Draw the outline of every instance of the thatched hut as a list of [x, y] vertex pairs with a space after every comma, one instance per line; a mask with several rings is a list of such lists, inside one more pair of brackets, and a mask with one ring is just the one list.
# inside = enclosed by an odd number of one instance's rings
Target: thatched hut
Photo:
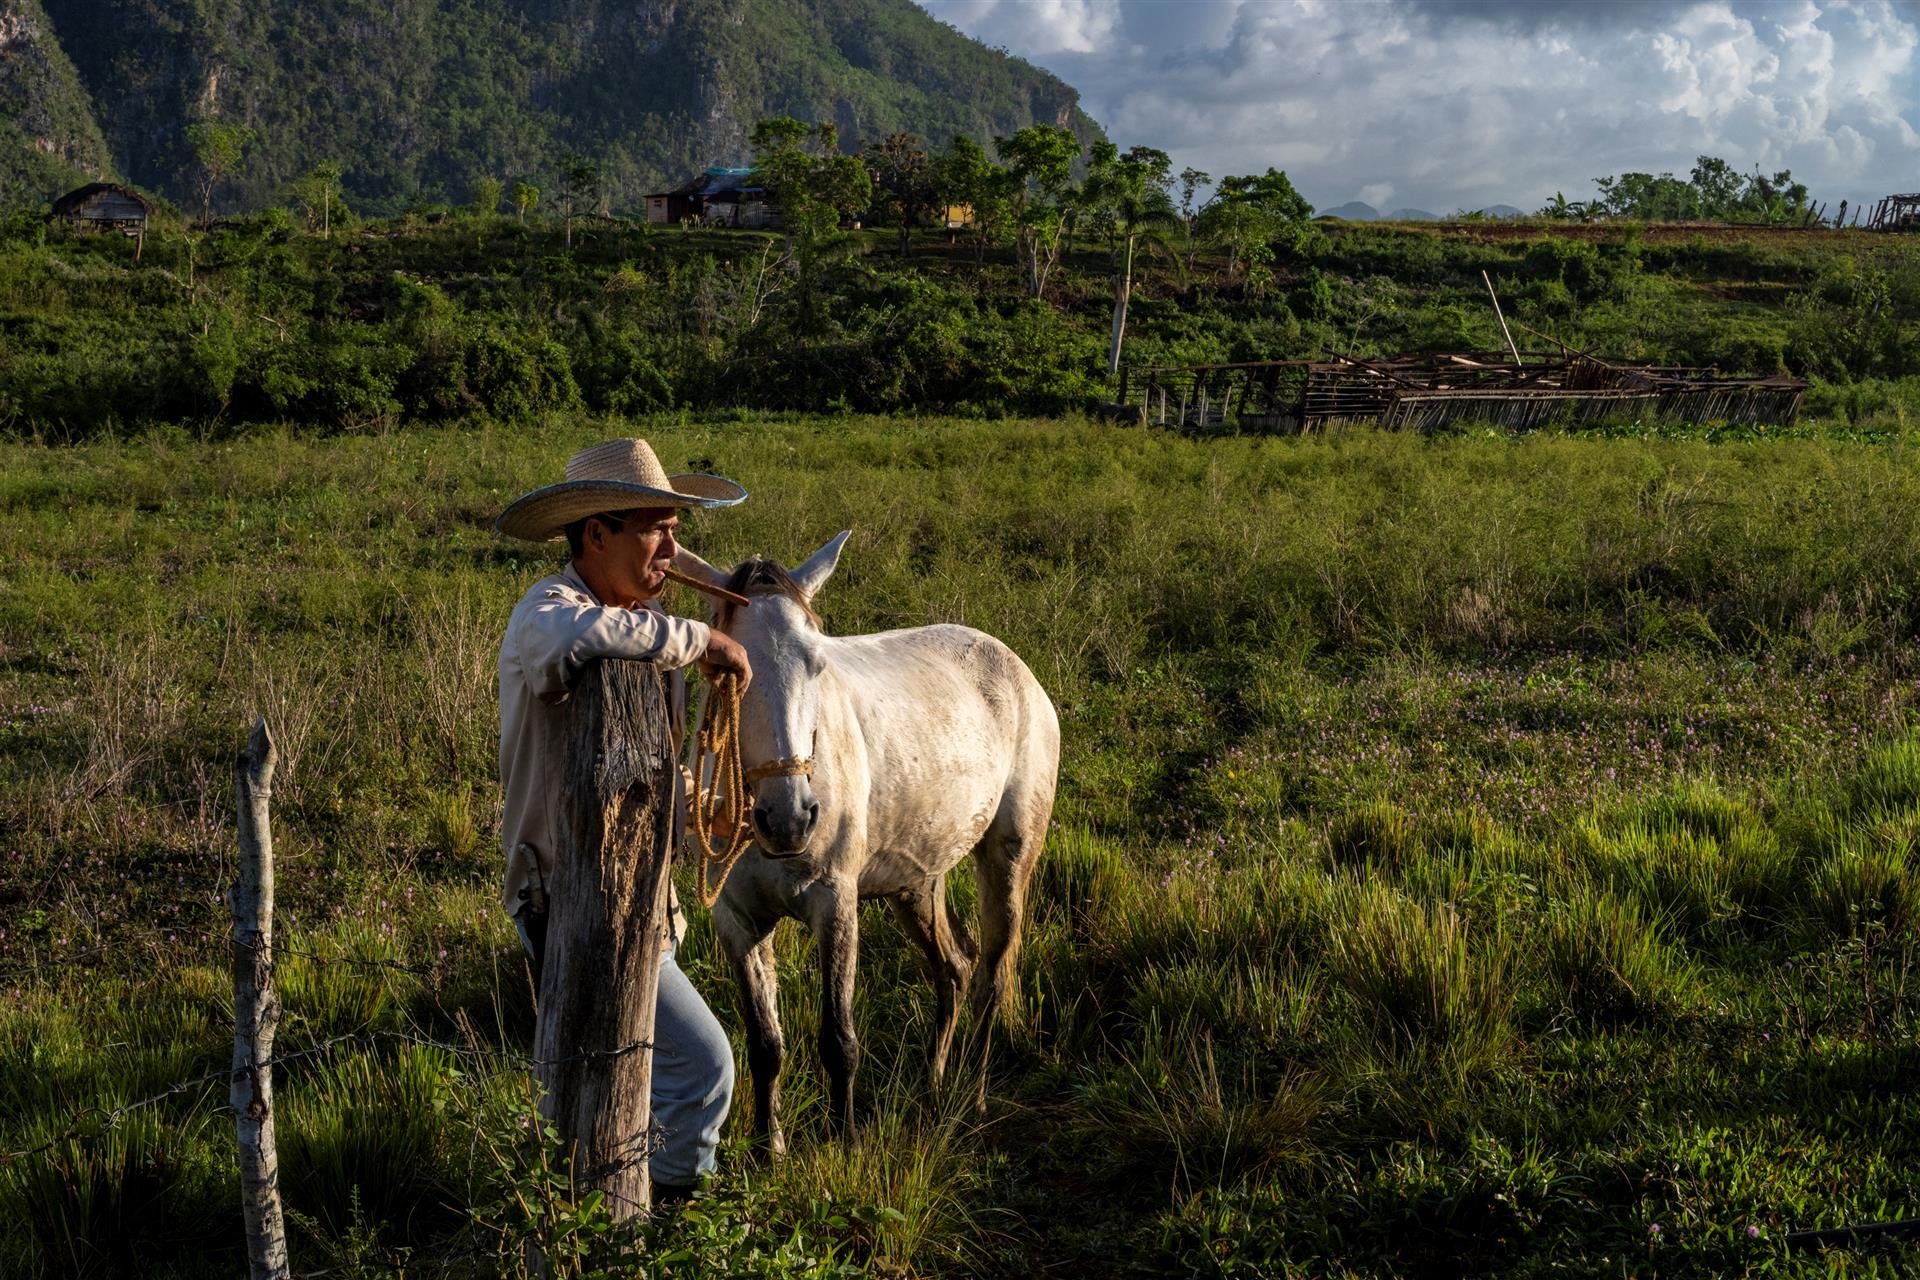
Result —
[[70, 192], [53, 202], [51, 214], [78, 229], [103, 231], [116, 230], [134, 237], [142, 236], [153, 207], [148, 199], [132, 189], [112, 183], [94, 182]]
[[780, 229], [780, 216], [763, 187], [754, 182], [755, 169], [749, 168], [713, 167], [671, 191], [651, 194], [646, 197], [647, 221], [656, 223], [677, 222], [690, 219], [716, 226], [764, 229]]

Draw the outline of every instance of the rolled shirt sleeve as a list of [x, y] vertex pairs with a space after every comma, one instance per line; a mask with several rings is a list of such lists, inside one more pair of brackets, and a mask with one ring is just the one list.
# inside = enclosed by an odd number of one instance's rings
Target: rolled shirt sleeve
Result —
[[641, 660], [666, 669], [677, 669], [700, 659], [709, 643], [709, 625], [700, 621], [670, 616], [655, 608], [628, 609], [582, 602], [577, 592], [552, 587], [526, 610], [516, 631], [518, 664], [531, 692], [543, 701], [560, 701], [588, 663], [608, 657]]
[[[558, 773], [566, 749], [560, 735], [566, 719], [556, 708], [589, 665], [605, 658], [635, 659], [673, 671], [703, 657], [711, 634], [706, 623], [669, 616], [652, 603], [636, 610], [602, 605], [570, 571], [537, 582], [516, 606], [502, 641], [499, 666], [501, 729], [499, 762], [502, 788], [502, 842], [508, 863], [502, 903], [511, 915], [532, 901], [549, 872], [558, 840]], [[670, 679], [677, 727], [684, 711], [683, 682]], [[676, 907], [674, 933], [681, 934]]]

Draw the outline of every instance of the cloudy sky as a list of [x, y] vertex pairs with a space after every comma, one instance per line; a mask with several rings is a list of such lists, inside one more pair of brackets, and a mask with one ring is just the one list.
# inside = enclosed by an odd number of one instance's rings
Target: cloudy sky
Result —
[[924, 8], [968, 34], [1048, 68], [1082, 91], [1083, 104], [1121, 146], [1149, 143], [1215, 175], [1283, 168], [1310, 201], [1323, 208], [1360, 198], [1384, 210], [1415, 206], [1441, 213], [1505, 202], [1533, 211], [1561, 190], [1570, 200], [1591, 198], [1593, 177], [1631, 171], [1687, 173], [1698, 154], [1719, 155], [1743, 170], [1788, 168], [1830, 204], [1919, 189], [1920, 0], [1214, 0], [919, 0]]

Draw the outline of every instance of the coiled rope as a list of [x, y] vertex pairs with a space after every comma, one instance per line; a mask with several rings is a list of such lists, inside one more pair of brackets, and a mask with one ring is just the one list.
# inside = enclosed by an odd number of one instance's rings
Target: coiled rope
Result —
[[[735, 865], [753, 841], [754, 833], [750, 817], [751, 785], [767, 777], [812, 776], [815, 766], [813, 757], [785, 757], [743, 770], [740, 745], [741, 691], [737, 676], [720, 675], [703, 694], [691, 765], [693, 784], [690, 819], [700, 853], [699, 886], [702, 905], [711, 911]], [[714, 868], [718, 878], [709, 880]]]
[[[748, 812], [750, 798], [741, 762], [739, 736], [741, 693], [738, 677], [723, 674], [715, 679], [703, 698], [691, 769], [694, 782], [690, 819], [700, 855], [699, 890], [702, 906], [710, 910], [717, 901], [731, 871], [753, 839]], [[709, 879], [716, 867], [717, 879]]]

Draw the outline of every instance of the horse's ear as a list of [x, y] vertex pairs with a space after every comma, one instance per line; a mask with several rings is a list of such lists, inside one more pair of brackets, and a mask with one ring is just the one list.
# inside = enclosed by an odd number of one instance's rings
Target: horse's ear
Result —
[[695, 553], [684, 546], [680, 546], [672, 562], [673, 568], [681, 573], [712, 585], [721, 586], [725, 585], [729, 575], [717, 569]]
[[844, 544], [851, 534], [851, 530], [844, 530], [833, 537], [790, 574], [795, 584], [810, 601], [816, 596], [819, 590], [833, 573]]

